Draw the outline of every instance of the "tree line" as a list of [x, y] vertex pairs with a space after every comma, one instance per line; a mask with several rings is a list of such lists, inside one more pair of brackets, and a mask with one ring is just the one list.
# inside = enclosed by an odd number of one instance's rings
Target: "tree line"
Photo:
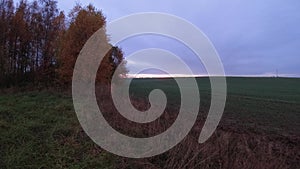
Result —
[[[35, 0], [29, 3], [27, 0], [20, 0], [16, 6], [13, 0], [0, 0], [0, 87], [24, 86], [30, 84], [46, 87], [55, 85], [64, 86], [70, 86], [72, 77], [73, 69], [78, 55], [83, 46], [91, 35], [106, 24], [106, 20], [102, 12], [91, 5], [84, 7], [77, 5], [66, 16], [64, 12], [59, 10], [57, 6], [57, 1], [53, 0]], [[101, 82], [109, 83], [114, 72], [124, 59], [121, 49], [113, 46], [101, 64], [102, 69], [105, 69], [106, 73], [96, 78]], [[124, 71], [120, 74], [126, 74], [126, 70], [125, 65], [122, 65]], [[108, 43], [108, 39], [102, 43]]]

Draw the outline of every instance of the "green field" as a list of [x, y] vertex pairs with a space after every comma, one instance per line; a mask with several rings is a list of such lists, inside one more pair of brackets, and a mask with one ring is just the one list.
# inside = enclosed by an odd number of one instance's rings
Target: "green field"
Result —
[[[86, 136], [82, 130], [78, 122], [73, 108], [71, 96], [67, 96], [53, 92], [39, 92], [35, 91], [0, 95], [0, 168], [111, 168], [115, 168], [115, 165], [119, 163], [118, 157], [105, 153]], [[254, 130], [258, 132], [264, 132], [281, 135], [285, 137], [292, 135], [299, 139], [300, 123], [300, 79], [280, 78], [228, 78], [228, 96], [224, 115], [220, 125], [227, 125], [246, 130]], [[131, 94], [140, 97], [145, 97], [153, 88], [161, 88], [166, 91], [169, 100], [172, 104], [176, 104], [179, 95], [177, 85], [170, 79], [135, 79], [131, 86]], [[197, 78], [201, 95], [201, 109], [206, 111], [209, 107], [210, 91], [210, 84], [208, 78]]]
[[[239, 125], [243, 127], [250, 127], [256, 130], [263, 130], [273, 132], [279, 132], [279, 134], [292, 134], [299, 135], [300, 129], [300, 79], [294, 78], [244, 78], [232, 77], [227, 79], [227, 100], [224, 115], [224, 117], [221, 122]], [[177, 104], [180, 103], [180, 94], [179, 89], [176, 83], [173, 79], [134, 79], [131, 84], [130, 89], [132, 95], [140, 97], [147, 97], [152, 89], [158, 88], [161, 89], [165, 92], [169, 102]], [[201, 109], [207, 111], [210, 105], [210, 83], [209, 78], [197, 78], [197, 81], [201, 98]]]
[[1, 135], [0, 140], [0, 168], [3, 169], [17, 168], [22, 169], [51, 168], [115, 168], [113, 159], [109, 153], [102, 153], [102, 150], [95, 145], [82, 131], [73, 108], [71, 97], [64, 96], [56, 93], [44, 92], [26, 92], [15, 94], [5, 94], [0, 96], [0, 131]]

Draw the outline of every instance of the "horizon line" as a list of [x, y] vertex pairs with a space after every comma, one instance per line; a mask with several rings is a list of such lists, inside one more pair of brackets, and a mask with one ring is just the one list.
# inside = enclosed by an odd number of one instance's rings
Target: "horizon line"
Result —
[[201, 74], [196, 75], [178, 74], [128, 74], [127, 76], [126, 74], [126, 78], [178, 78], [176, 77], [181, 78], [187, 77], [185, 78], [192, 77], [196, 78], [199, 77], [267, 77], [272, 78], [270, 77], [279, 78], [300, 78], [300, 75], [290, 74], [277, 74], [279, 75], [273, 74], [266, 74], [248, 75], [224, 75], [226, 76], [220, 75], [209, 75], [205, 74], [199, 75]]

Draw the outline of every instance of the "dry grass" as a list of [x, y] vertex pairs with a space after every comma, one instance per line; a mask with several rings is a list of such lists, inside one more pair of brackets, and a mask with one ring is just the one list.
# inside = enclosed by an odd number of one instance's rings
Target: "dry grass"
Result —
[[[289, 135], [271, 134], [261, 130], [253, 130], [250, 128], [239, 127], [233, 119], [226, 122], [223, 121], [212, 137], [205, 144], [198, 144], [197, 140], [203, 124], [205, 120], [205, 116], [199, 116], [194, 127], [188, 136], [178, 145], [163, 154], [151, 158], [139, 159], [133, 159], [117, 157], [105, 151], [98, 146], [83, 132], [73, 109], [71, 97], [45, 92], [29, 92], [25, 93], [1, 95], [0, 100], [0, 129], [2, 136], [0, 139], [0, 168], [104, 168], [139, 169], [143, 168], [154, 169], [188, 168], [268, 168], [285, 168], [296, 169], [300, 168], [300, 140], [299, 135]], [[115, 129], [125, 134], [137, 137], [143, 137], [152, 136], [163, 132], [170, 127], [176, 118], [176, 106], [172, 105], [168, 106], [164, 113], [160, 118], [149, 124], [141, 125], [128, 121], [115, 110], [108, 93], [103, 92], [98, 98], [100, 106], [105, 117]], [[142, 109], [149, 107], [147, 100], [139, 98], [133, 98], [132, 102], [137, 108]], [[200, 114], [205, 114], [206, 110], [201, 110]], [[96, 91], [106, 90], [108, 89], [102, 89]]]
[[[118, 158], [118, 168], [123, 169], [141, 168], [156, 169], [160, 169], [187, 168], [191, 169], [196, 168], [214, 168], [237, 169], [241, 168], [258, 169], [282, 169], [289, 168], [291, 169], [300, 168], [300, 153], [299, 136], [284, 136], [253, 131], [246, 129], [240, 129], [233, 125], [227, 124], [222, 124], [208, 141], [203, 144], [199, 144], [197, 140], [201, 130], [205, 117], [199, 117], [194, 127], [188, 136], [177, 146], [165, 153], [151, 158], [139, 159]], [[117, 112], [112, 103], [109, 93], [105, 93], [106, 89], [97, 90], [102, 94], [97, 93], [99, 105], [105, 117], [115, 129], [125, 134], [136, 137], [149, 137], [161, 133], [171, 126], [176, 118], [178, 109], [175, 105], [167, 107], [163, 115], [158, 119], [148, 124], [138, 124], [128, 121]], [[132, 98], [132, 104], [139, 109], [149, 107], [149, 103], [145, 100], [140, 98]]]

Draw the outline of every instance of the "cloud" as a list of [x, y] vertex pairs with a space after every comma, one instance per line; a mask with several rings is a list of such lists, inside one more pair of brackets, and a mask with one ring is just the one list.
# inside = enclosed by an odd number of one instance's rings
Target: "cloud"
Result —
[[[206, 0], [193, 0], [189, 1], [173, 0], [166, 0], [162, 1], [156, 0], [125, 1], [119, 0], [102, 1], [94, 0], [85, 1], [81, 0], [81, 4], [93, 3], [98, 9], [102, 9], [109, 22], [123, 16], [138, 12], [163, 12], [172, 14], [183, 18], [194, 24], [205, 33], [215, 46], [220, 56], [225, 68], [225, 73], [233, 75], [245, 75], [249, 74], [258, 75], [264, 75], [279, 68], [284, 75], [299, 75], [300, 71], [299, 67], [300, 63], [300, 1], [296, 0], [290, 0], [286, 1], [278, 0], [258, 0], [246, 1], [232, 0], [228, 1]], [[170, 40], [158, 39], [152, 36], [133, 39], [120, 44], [126, 55], [138, 50], [150, 47], [158, 47], [169, 50], [181, 57], [184, 61], [188, 63], [194, 71], [199, 74], [205, 73], [205, 69], [189, 49], [175, 42], [170, 42]], [[61, 9], [70, 9], [70, 2], [60, 0], [59, 5]], [[137, 65], [142, 66], [144, 64], [141, 60]], [[180, 29], [180, 24], [179, 26], [173, 29]], [[160, 62], [163, 64], [164, 60]], [[171, 64], [166, 62], [164, 64]]]

